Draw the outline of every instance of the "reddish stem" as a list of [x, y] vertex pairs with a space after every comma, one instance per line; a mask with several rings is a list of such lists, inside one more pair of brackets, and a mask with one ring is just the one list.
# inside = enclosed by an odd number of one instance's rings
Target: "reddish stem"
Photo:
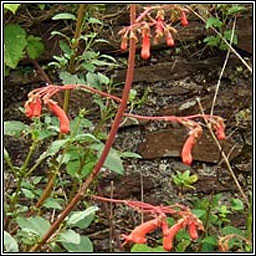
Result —
[[[78, 192], [55, 221], [39, 243], [34, 246], [30, 249], [30, 252], [34, 252], [41, 248], [42, 245], [46, 243], [48, 239], [52, 236], [66, 217], [73, 209], [81, 199], [84, 195], [88, 187], [95, 178], [99, 172], [110, 150], [113, 143], [126, 107], [133, 79], [134, 70], [135, 54], [135, 41], [132, 37], [130, 40], [128, 66], [125, 85], [122, 98], [122, 101], [120, 105], [114, 121], [108, 138], [101, 156], [96, 165], [92, 173], [88, 177]], [[131, 3], [130, 12], [130, 23], [134, 24], [136, 16], [136, 5]]]

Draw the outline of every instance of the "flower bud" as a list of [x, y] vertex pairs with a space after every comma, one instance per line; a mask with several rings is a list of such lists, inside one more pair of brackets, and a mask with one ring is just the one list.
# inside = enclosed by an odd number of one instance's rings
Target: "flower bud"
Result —
[[182, 26], [184, 27], [188, 26], [188, 21], [186, 16], [186, 12], [185, 11], [181, 11], [180, 18]]
[[25, 106], [25, 115], [29, 118], [35, 117], [39, 117], [41, 114], [42, 107], [40, 98], [38, 97], [33, 98], [35, 99], [30, 99], [26, 102], [24, 108]]

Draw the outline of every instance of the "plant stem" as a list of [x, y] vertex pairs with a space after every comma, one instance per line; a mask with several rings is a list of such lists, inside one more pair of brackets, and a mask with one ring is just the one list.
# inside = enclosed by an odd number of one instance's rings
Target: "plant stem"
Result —
[[[75, 61], [77, 54], [77, 49], [79, 44], [79, 40], [82, 30], [83, 19], [85, 11], [87, 5], [85, 4], [79, 4], [79, 7], [77, 17], [76, 30], [74, 36], [74, 42], [71, 46], [73, 52], [70, 58], [69, 72], [73, 75], [76, 69]], [[67, 90], [65, 93], [63, 106], [63, 110], [67, 113], [71, 94], [71, 90]]]
[[10, 207], [11, 211], [15, 211], [15, 205], [17, 204], [18, 196], [19, 192], [20, 194], [21, 186], [22, 182], [25, 176], [26, 176], [27, 166], [31, 158], [31, 157], [35, 150], [37, 145], [37, 141], [34, 140], [31, 145], [29, 151], [25, 160], [23, 164], [20, 169], [20, 171], [18, 175], [18, 178], [16, 190], [14, 195], [11, 201], [11, 205]]
[[[100, 158], [97, 163], [92, 173], [88, 177], [78, 192], [71, 201], [66, 207], [49, 229], [44, 236], [41, 241], [30, 249], [30, 252], [34, 252], [41, 248], [58, 228], [59, 226], [81, 199], [86, 191], [88, 187], [100, 171], [101, 168], [104, 163], [113, 143], [121, 121], [121, 119], [125, 110], [129, 95], [133, 79], [134, 70], [135, 54], [135, 41], [132, 37], [130, 40], [128, 66], [125, 85], [122, 97], [122, 101], [120, 105], [114, 121], [112, 125], [112, 129], [111, 130], [103, 151]], [[130, 12], [130, 21], [131, 25], [134, 24], [136, 16], [136, 5], [131, 3]]]

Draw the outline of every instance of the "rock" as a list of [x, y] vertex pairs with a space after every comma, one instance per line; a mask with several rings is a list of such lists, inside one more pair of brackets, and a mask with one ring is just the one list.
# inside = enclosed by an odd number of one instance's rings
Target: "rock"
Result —
[[[180, 157], [180, 153], [187, 136], [187, 132], [184, 128], [174, 127], [170, 129], [160, 130], [161, 131], [147, 133], [146, 136], [145, 141], [139, 145], [138, 150], [144, 159], [152, 159], [162, 157]], [[203, 135], [195, 146], [193, 150], [193, 159], [197, 161], [207, 162], [212, 163], [217, 163], [221, 158], [220, 153], [215, 143], [211, 137], [208, 131], [204, 130]], [[233, 144], [228, 141], [224, 141], [226, 142], [221, 142], [225, 153], [228, 154], [233, 146]], [[240, 144], [238, 149], [237, 146], [232, 152], [229, 159], [231, 160], [239, 155], [241, 151], [242, 146]]]

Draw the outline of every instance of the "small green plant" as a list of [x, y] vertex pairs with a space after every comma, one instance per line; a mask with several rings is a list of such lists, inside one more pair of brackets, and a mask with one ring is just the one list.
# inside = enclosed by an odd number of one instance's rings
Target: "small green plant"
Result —
[[176, 174], [172, 174], [172, 180], [176, 186], [180, 188], [183, 191], [184, 188], [195, 189], [195, 187], [190, 184], [192, 184], [196, 183], [197, 179], [198, 181], [198, 176], [196, 174], [190, 175], [190, 170], [187, 170], [183, 172], [183, 173], [179, 171], [176, 171]]
[[[240, 5], [236, 4], [235, 5], [231, 4], [217, 4], [216, 7], [216, 16], [207, 18], [206, 25], [206, 29], [208, 30], [212, 27], [213, 27], [229, 42], [234, 45], [238, 45], [238, 38], [235, 30], [234, 34], [232, 42], [231, 43], [232, 30], [227, 28], [229, 24], [229, 21], [234, 15], [239, 14], [247, 10], [246, 8]], [[229, 48], [228, 47], [219, 35], [211, 35], [204, 38], [203, 42], [204, 42], [209, 46], [216, 47], [222, 50], [226, 50]]]

